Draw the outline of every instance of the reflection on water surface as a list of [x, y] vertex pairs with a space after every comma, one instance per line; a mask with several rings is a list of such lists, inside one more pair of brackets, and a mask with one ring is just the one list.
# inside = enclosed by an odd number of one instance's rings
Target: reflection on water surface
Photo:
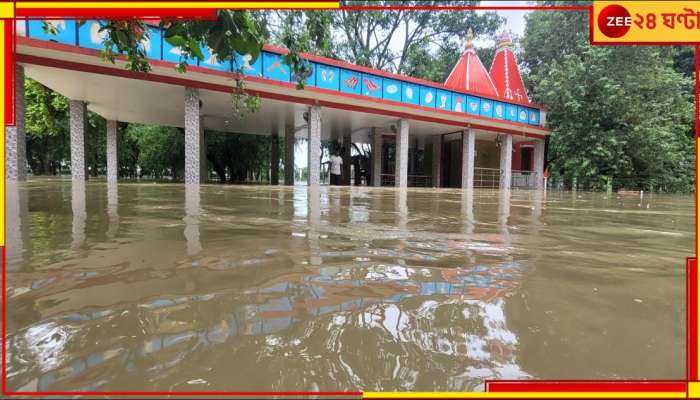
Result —
[[13, 390], [203, 390], [372, 391], [483, 390], [483, 379], [606, 379], [628, 378], [681, 379], [684, 372], [684, 257], [693, 251], [693, 199], [687, 196], [608, 197], [604, 194], [516, 191], [411, 190], [402, 192], [389, 188], [327, 188], [244, 186], [137, 184], [108, 185], [102, 181], [73, 186], [69, 181], [39, 180], [8, 188], [8, 389]]

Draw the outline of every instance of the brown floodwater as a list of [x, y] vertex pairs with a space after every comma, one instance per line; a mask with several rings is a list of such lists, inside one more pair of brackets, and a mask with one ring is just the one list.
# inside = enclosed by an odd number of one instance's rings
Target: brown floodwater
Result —
[[450, 189], [332, 188], [209, 185], [187, 188], [182, 184], [120, 183], [117, 188], [98, 181], [79, 186], [64, 180], [37, 179], [8, 189], [7, 198], [7, 382], [9, 390], [72, 391], [92, 390], [167, 391], [460, 391], [483, 390], [483, 379], [682, 379], [684, 375], [685, 258], [694, 252], [694, 202], [692, 196], [668, 195], [621, 196], [592, 193], [475, 190], [472, 194]]

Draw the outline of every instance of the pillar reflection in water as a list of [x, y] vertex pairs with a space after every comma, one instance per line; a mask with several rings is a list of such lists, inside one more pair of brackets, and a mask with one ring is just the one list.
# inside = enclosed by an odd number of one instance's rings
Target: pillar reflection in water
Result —
[[200, 240], [200, 217], [201, 213], [200, 204], [200, 184], [185, 184], [185, 215], [184, 219], [185, 223], [184, 235], [187, 242], [187, 252], [188, 256], [193, 256], [198, 254], [202, 251], [202, 246]]
[[350, 200], [350, 223], [365, 223], [369, 222], [370, 209], [369, 208], [370, 197], [371, 193], [365, 188], [361, 188], [353, 187], [350, 192], [351, 199]]
[[546, 192], [540, 190], [536, 190], [532, 192], [532, 201], [533, 203], [532, 208], [533, 212], [532, 214], [535, 225], [541, 225], [542, 223], [541, 221], [542, 213], [546, 199]]
[[368, 210], [368, 221], [375, 223], [381, 222], [382, 212], [382, 191], [379, 189], [373, 189], [368, 192], [370, 197], [369, 201]]
[[396, 210], [398, 217], [397, 223], [398, 227], [402, 232], [406, 230], [408, 219], [407, 194], [407, 188], [397, 188], [396, 191], [395, 204]]
[[87, 213], [86, 210], [86, 188], [84, 180], [73, 180], [71, 186], [72, 193], [71, 196], [71, 203], [73, 216], [72, 223], [72, 249], [78, 249], [84, 244], [86, 237], [86, 232], [85, 234]]
[[306, 220], [308, 215], [308, 203], [307, 201], [308, 197], [307, 188], [303, 186], [294, 186], [292, 195], [293, 203], [293, 215], [296, 220]]
[[506, 246], [509, 247], [511, 242], [510, 237], [510, 233], [509, 229], [508, 222], [510, 215], [511, 192], [509, 189], [499, 190], [498, 213], [498, 224]]
[[476, 263], [476, 257], [473, 248], [475, 239], [474, 238], [475, 223], [473, 203], [474, 197], [474, 189], [466, 189], [462, 191], [461, 198], [461, 210], [462, 226], [463, 232], [466, 236], [465, 240], [466, 246], [471, 250], [466, 253], [471, 264]]
[[308, 236], [310, 251], [310, 261], [311, 265], [317, 266], [321, 265], [323, 261], [321, 255], [319, 232], [320, 218], [320, 197], [321, 195], [319, 186], [315, 185], [307, 187], [308, 217]]
[[461, 202], [461, 212], [464, 230], [464, 234], [470, 235], [474, 233], [475, 224], [473, 207], [474, 193], [474, 189], [466, 189], [462, 191]]
[[117, 234], [119, 226], [118, 203], [118, 186], [116, 182], [109, 181], [107, 185], [107, 203], [108, 223], [107, 238], [113, 239]]
[[7, 267], [9, 271], [14, 271], [19, 270], [28, 256], [31, 245], [29, 230], [28, 195], [24, 184], [17, 182], [12, 182], [6, 186], [6, 219], [7, 223], [6, 234], [7, 241], [6, 246], [6, 251]]
[[[396, 246], [398, 255], [405, 254], [405, 250], [407, 246], [406, 241], [409, 235], [407, 228], [408, 217], [407, 196], [407, 191], [406, 187], [397, 187], [395, 190], [395, 208], [397, 215], [397, 226], [399, 234], [399, 240]], [[406, 265], [405, 258], [397, 258], [397, 263], [402, 266]]]
[[277, 213], [278, 215], [282, 215], [284, 214], [285, 206], [284, 208], [285, 202], [286, 188], [282, 187], [279, 187], [277, 191], [277, 203], [278, 201]]

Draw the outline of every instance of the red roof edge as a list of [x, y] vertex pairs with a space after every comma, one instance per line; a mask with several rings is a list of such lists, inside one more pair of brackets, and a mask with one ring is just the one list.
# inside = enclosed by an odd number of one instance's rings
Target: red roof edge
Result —
[[[316, 55], [307, 53], [299, 53], [302, 57], [309, 60], [362, 72], [368, 73], [392, 79], [402, 80], [417, 84], [429, 86], [443, 90], [457, 92], [463, 94], [477, 96], [486, 98], [506, 103], [519, 104], [533, 108], [537, 108], [549, 111], [546, 106], [532, 102], [527, 104], [523, 104], [504, 99], [498, 96], [491, 96], [469, 91], [451, 88], [439, 83], [409, 76], [387, 72], [346, 62]], [[274, 46], [269, 44], [265, 44], [262, 49], [264, 50], [280, 54], [288, 54], [288, 49]]]

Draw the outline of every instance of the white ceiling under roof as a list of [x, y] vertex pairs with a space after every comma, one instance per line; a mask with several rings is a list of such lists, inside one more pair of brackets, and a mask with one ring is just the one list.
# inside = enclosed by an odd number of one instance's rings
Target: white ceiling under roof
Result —
[[[89, 109], [107, 119], [128, 122], [180, 127], [184, 127], [184, 89], [182, 85], [89, 72], [24, 61], [27, 76], [72, 99], [86, 101]], [[222, 91], [199, 89], [205, 128], [219, 131], [269, 135], [280, 127], [290, 127], [296, 125], [296, 137], [305, 137], [304, 121], [300, 116], [308, 105], [262, 97], [259, 111], [239, 119], [233, 115], [230, 93]], [[352, 132], [353, 141], [366, 143], [368, 130], [374, 126], [381, 133], [392, 134], [391, 126], [397, 123], [398, 117], [379, 113], [355, 111], [341, 108], [322, 107], [322, 139], [327, 140]], [[55, 50], [18, 45], [18, 53], [96, 66], [123, 69], [123, 64], [112, 65], [90, 55], [67, 53]], [[467, 115], [454, 125], [411, 119], [409, 132], [424, 141], [425, 137], [453, 132], [463, 129], [468, 120]], [[309, 91], [299, 90], [278, 85], [266, 85], [259, 82], [248, 82], [248, 88], [300, 97], [312, 101], [317, 99], [337, 102], [336, 96]], [[156, 66], [152, 72], [161, 76], [190, 79], [229, 87], [233, 86], [229, 77], [190, 71], [183, 75], [169, 68]], [[344, 98], [352, 106], [363, 106], [367, 109], [378, 108], [375, 102]], [[477, 139], [493, 140], [498, 133], [479, 129]], [[399, 106], [380, 105], [389, 111], [404, 112]], [[436, 116], [428, 111], [412, 111], [428, 118]], [[514, 136], [515, 141], [531, 140], [524, 136]], [[444, 120], [445, 115], [437, 115]], [[524, 131], [532, 129], [525, 126]]]

